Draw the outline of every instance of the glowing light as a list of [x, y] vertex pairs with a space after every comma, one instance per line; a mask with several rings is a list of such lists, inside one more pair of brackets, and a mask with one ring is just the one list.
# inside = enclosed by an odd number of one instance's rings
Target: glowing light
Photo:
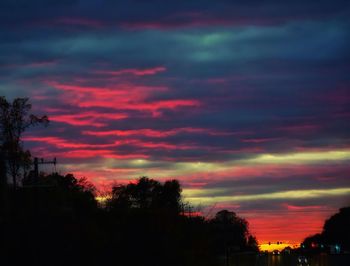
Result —
[[132, 164], [136, 164], [134, 165], [141, 166], [139, 165], [143, 166], [141, 165], [145, 166], [147, 163], [147, 161], [143, 159], [138, 159], [134, 160], [130, 163]]
[[267, 243], [263, 243], [265, 244], [260, 244], [259, 247], [261, 251], [266, 251], [271, 252], [275, 250], [277, 250], [281, 251], [285, 248], [287, 247], [291, 247], [296, 245], [298, 244], [288, 243], [279, 244], [275, 243], [271, 243], [270, 245]]
[[97, 196], [95, 197], [96, 201], [100, 204], [104, 204], [108, 201], [106, 200], [109, 200], [113, 197], [110, 195], [104, 195], [102, 196]]

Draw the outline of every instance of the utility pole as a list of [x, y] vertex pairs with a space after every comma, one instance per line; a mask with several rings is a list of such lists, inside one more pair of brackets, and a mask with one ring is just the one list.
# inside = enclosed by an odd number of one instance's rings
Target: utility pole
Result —
[[52, 161], [46, 161], [42, 158], [38, 159], [40, 158], [35, 157], [34, 160], [34, 172], [35, 178], [38, 178], [39, 176], [39, 165], [49, 164], [53, 164], [55, 168], [57, 161], [55, 157]]

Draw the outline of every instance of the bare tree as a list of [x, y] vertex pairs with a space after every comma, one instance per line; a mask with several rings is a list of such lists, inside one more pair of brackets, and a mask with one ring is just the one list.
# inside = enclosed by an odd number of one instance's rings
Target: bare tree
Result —
[[29, 167], [31, 162], [30, 157], [30, 152], [23, 149], [21, 138], [23, 133], [27, 128], [41, 124], [46, 126], [49, 121], [47, 116], [39, 117], [29, 113], [32, 107], [29, 101], [29, 98], [15, 98], [12, 103], [7, 101], [5, 97], [0, 97], [0, 148], [5, 159], [7, 172], [11, 176], [14, 189], [16, 189], [18, 179], [20, 176], [20, 168], [24, 169]]

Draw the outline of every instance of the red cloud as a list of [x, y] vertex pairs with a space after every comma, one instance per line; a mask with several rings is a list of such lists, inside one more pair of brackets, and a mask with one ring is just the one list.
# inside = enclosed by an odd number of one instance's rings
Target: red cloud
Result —
[[[84, 159], [97, 158], [118, 159], [122, 159], [120, 160], [129, 159], [148, 159], [149, 157], [148, 155], [140, 153], [126, 154], [121, 154], [111, 149], [103, 149], [103, 145], [96, 145], [90, 148], [89, 145], [81, 144], [66, 144], [66, 150], [52, 151], [48, 148], [44, 148], [42, 147], [38, 148], [34, 148], [30, 151], [37, 157], [43, 157], [47, 158], [54, 157], [59, 158], [59, 160], [74, 159]], [[102, 177], [106, 178], [109, 174], [105, 173]], [[84, 169], [81, 173], [90, 172]], [[106, 172], [109, 172], [107, 171], [112, 169], [106, 169]], [[97, 147], [100, 146], [100, 148]]]
[[101, 122], [101, 119], [115, 120], [119, 120], [127, 118], [128, 116], [127, 114], [117, 113], [116, 114], [110, 113], [101, 113], [95, 112], [89, 111], [91, 112], [87, 112], [78, 114], [53, 114], [48, 117], [50, 117], [50, 121], [53, 121], [65, 123], [76, 126], [83, 126], [102, 127], [107, 125], [107, 123], [103, 122]]
[[[174, 144], [166, 142], [161, 142], [145, 141], [138, 139], [123, 139], [115, 141], [116, 140], [108, 140], [108, 143], [98, 144], [77, 142], [57, 137], [41, 137], [25, 136], [22, 140], [32, 142], [41, 142], [42, 148], [38, 149], [32, 149], [37, 156], [45, 155], [47, 157], [74, 158], [95, 158], [99, 157], [103, 158], [120, 159], [143, 158], [149, 158], [153, 150], [182, 150], [201, 149], [202, 147], [184, 143], [182, 144]], [[136, 149], [140, 152], [134, 153], [130, 153], [130, 149]], [[54, 147], [59, 150], [50, 152], [50, 146]], [[118, 151], [122, 146], [124, 147], [122, 152]], [[125, 150], [125, 146], [131, 146], [126, 151]], [[44, 148], [43, 144], [47, 144], [48, 148]]]
[[234, 135], [235, 133], [219, 131], [209, 129], [201, 128], [195, 128], [187, 127], [185, 128], [179, 128], [168, 130], [159, 130], [147, 129], [125, 130], [119, 130], [97, 131], [83, 131], [82, 133], [86, 135], [99, 136], [136, 136], [143, 136], [157, 138], [163, 138], [176, 135], [182, 133], [206, 134], [210, 135], [221, 136]]
[[91, 87], [75, 85], [69, 85], [54, 83], [49, 83], [50, 85], [63, 92], [61, 96], [61, 100], [72, 105], [84, 108], [90, 108], [95, 107], [108, 108], [114, 110], [125, 110], [145, 112], [149, 112], [154, 116], [159, 116], [162, 109], [174, 110], [183, 107], [197, 107], [201, 104], [198, 100], [190, 99], [180, 99], [158, 100], [148, 100], [154, 92], [165, 92], [169, 89], [162, 87], [157, 87], [135, 86], [128, 84], [120, 84], [110, 88], [98, 87]]
[[61, 138], [55, 137], [34, 137], [28, 136], [23, 138], [24, 141], [28, 141], [46, 143], [53, 146], [60, 148], [76, 149], [89, 148], [106, 148], [115, 147], [115, 144], [93, 144], [81, 143], [71, 142], [67, 140]]
[[165, 142], [160, 142], [144, 141], [136, 139], [128, 139], [126, 140], [119, 140], [114, 143], [118, 145], [118, 146], [125, 145], [129, 145], [136, 146], [140, 148], [153, 149], [159, 149], [178, 150], [185, 150], [198, 149], [203, 148], [194, 145], [182, 144], [173, 144]]
[[86, 149], [79, 149], [77, 150], [72, 150], [64, 152], [58, 153], [57, 157], [66, 158], [78, 159], [93, 158], [102, 157], [100, 158], [120, 159], [145, 159], [149, 158], [149, 156], [144, 154], [119, 154], [107, 149], [94, 150]]
[[301, 206], [291, 205], [287, 203], [286, 203], [281, 206], [285, 207], [287, 210], [292, 211], [299, 211], [303, 212], [304, 211], [309, 212], [307, 211], [317, 210], [322, 211], [320, 210], [325, 210], [325, 206], [318, 205], [308, 206]]
[[[94, 144], [71, 142], [62, 138], [54, 137], [35, 137], [27, 136], [23, 138], [24, 141], [28, 141], [46, 143], [50, 145], [54, 146], [58, 148], [75, 149], [94, 149], [90, 152], [96, 152], [96, 156], [105, 155], [102, 157], [107, 157], [112, 154], [113, 154], [111, 150], [101, 150], [99, 151], [95, 149], [115, 148], [119, 146], [127, 145], [136, 146], [140, 148], [157, 149], [162, 149], [183, 150], [196, 148], [196, 146], [189, 145], [183, 144], [177, 145], [179, 144], [172, 144], [164, 142], [158, 142], [144, 141], [136, 139], [119, 140], [109, 144]], [[102, 154], [103, 151], [106, 154]], [[114, 158], [114, 156], [111, 157]]]

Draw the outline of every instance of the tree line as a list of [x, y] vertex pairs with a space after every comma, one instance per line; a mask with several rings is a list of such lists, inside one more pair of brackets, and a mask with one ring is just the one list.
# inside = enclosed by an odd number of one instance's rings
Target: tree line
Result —
[[12, 103], [0, 96], [0, 187], [1, 191], [0, 206], [0, 232], [3, 245], [1, 260], [7, 261], [8, 265], [22, 265], [26, 264], [41, 265], [154, 265], [217, 265], [218, 259], [229, 252], [258, 251], [257, 241], [249, 232], [248, 222], [231, 211], [225, 210], [219, 211], [215, 216], [208, 218], [190, 212], [194, 208], [183, 200], [181, 184], [176, 180], [168, 180], [163, 183], [147, 177], [142, 177], [128, 184], [119, 184], [112, 187], [109, 195], [102, 204], [96, 200], [97, 192], [95, 187], [84, 178], [78, 179], [71, 174], [63, 175], [56, 173], [46, 174], [31, 170], [33, 161], [29, 151], [24, 150], [21, 138], [24, 131], [32, 126], [47, 125], [49, 121], [47, 116], [40, 117], [30, 114], [31, 106], [28, 98], [17, 98]]
[[[170, 180], [162, 183], [144, 176], [129, 184], [113, 186], [110, 198], [101, 206], [96, 199], [94, 186], [84, 179], [76, 179], [72, 174], [62, 175], [55, 173], [47, 175], [42, 174], [37, 178], [29, 176], [23, 179], [23, 185], [18, 187], [16, 193], [16, 201], [12, 203], [10, 215], [1, 219], [1, 233], [5, 246], [6, 259], [17, 265], [30, 262], [39, 265], [100, 265], [104, 264], [121, 265], [217, 265], [219, 256], [225, 256], [227, 252], [258, 251], [257, 243], [254, 237], [249, 233], [248, 222], [231, 211], [225, 210], [220, 211], [213, 217], [209, 219], [196, 214], [192, 215], [188, 211], [188, 204], [183, 203], [180, 183], [176, 180]], [[13, 190], [9, 190], [7, 194], [12, 195]]]

